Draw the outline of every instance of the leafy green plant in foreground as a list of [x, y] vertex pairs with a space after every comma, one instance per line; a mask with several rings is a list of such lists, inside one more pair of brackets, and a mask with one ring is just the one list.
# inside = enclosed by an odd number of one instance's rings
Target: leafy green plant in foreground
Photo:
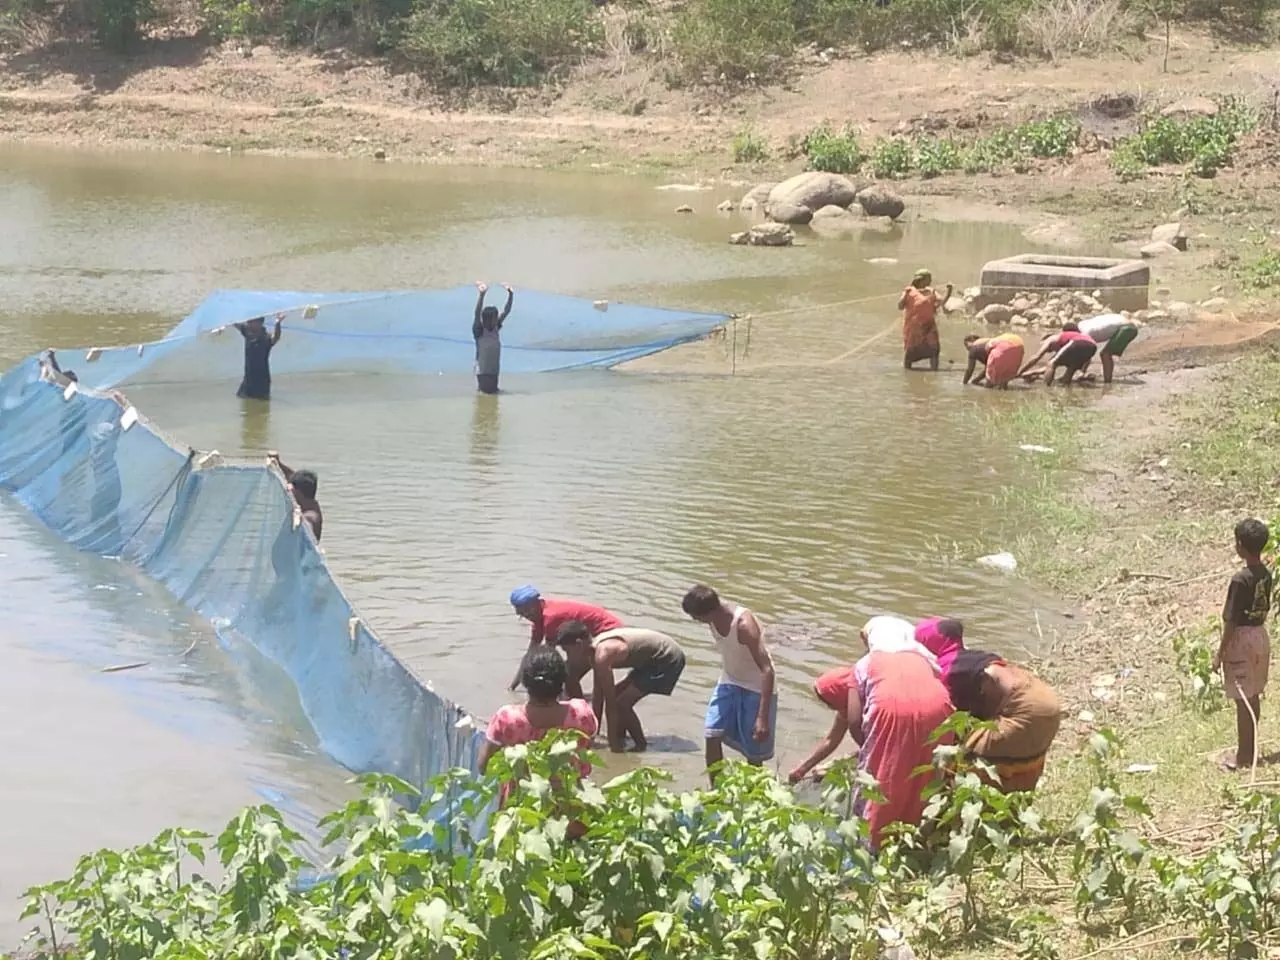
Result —
[[[1032, 880], [1069, 873], [1072, 899], [1092, 930], [1112, 920], [1125, 927], [1156, 911], [1217, 954], [1243, 958], [1280, 923], [1280, 799], [1252, 790], [1242, 797], [1243, 819], [1203, 855], [1171, 857], [1134, 833], [1128, 821], [1146, 813], [1145, 801], [1122, 790], [1113, 768], [1118, 744], [1106, 730], [1094, 736], [1086, 756], [1096, 784], [1071, 833], [1072, 853], [1064, 859], [1050, 840], [1062, 832], [1042, 822], [1029, 794], [1005, 794], [994, 785], [994, 772], [953, 745], [974, 728], [974, 720], [959, 715], [939, 730], [923, 824], [889, 829], [877, 856], [868, 852], [865, 824], [852, 816], [854, 791], [875, 800], [879, 791], [845, 760], [828, 773], [821, 800], [806, 804], [765, 770], [727, 763], [714, 789], [672, 793], [663, 772], [644, 767], [600, 785], [578, 779], [576, 734], [504, 751], [483, 779], [458, 769], [440, 778], [420, 797], [422, 814], [396, 803], [414, 789], [393, 777], [363, 777], [364, 795], [325, 819], [325, 845], [338, 850], [317, 879], [294, 850], [299, 838], [270, 806], [245, 810], [214, 840], [193, 831], [167, 830], [149, 844], [120, 852], [105, 850], [83, 857], [70, 878], [28, 890], [25, 916], [39, 923], [27, 945], [43, 958], [219, 958], [388, 960], [686, 960], [692, 957], [762, 957], [789, 960], [877, 956], [883, 944], [904, 936], [921, 955], [936, 955], [999, 929], [1028, 958], [1053, 958], [1057, 924]], [[492, 810], [500, 782], [516, 782], [506, 806]], [[217, 880], [203, 872], [211, 852], [220, 864]]]
[[1111, 763], [1118, 752], [1119, 742], [1112, 731], [1104, 729], [1094, 733], [1090, 739], [1086, 754], [1095, 778], [1085, 810], [1079, 814], [1073, 827], [1076, 842], [1072, 860], [1077, 911], [1086, 919], [1109, 907], [1120, 905], [1123, 909], [1123, 920], [1128, 921], [1138, 916], [1145, 901], [1147, 879], [1140, 869], [1147, 864], [1151, 850], [1138, 834], [1124, 827], [1121, 815], [1126, 812], [1150, 817], [1150, 811], [1143, 797], [1123, 792]]

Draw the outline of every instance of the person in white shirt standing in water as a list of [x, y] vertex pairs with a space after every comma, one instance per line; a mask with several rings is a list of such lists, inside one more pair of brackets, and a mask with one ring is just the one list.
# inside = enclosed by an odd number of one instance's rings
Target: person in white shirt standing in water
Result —
[[476, 362], [475, 367], [478, 391], [487, 394], [497, 394], [500, 369], [501, 343], [501, 329], [513, 306], [514, 293], [510, 285], [502, 284], [507, 293], [505, 306], [500, 314], [496, 307], [485, 305], [485, 298], [488, 287], [484, 282], [477, 282], [478, 295], [473, 322], [473, 336], [476, 347]]
[[771, 655], [763, 639], [761, 626], [754, 615], [744, 607], [724, 603], [713, 588], [697, 584], [687, 592], [682, 603], [683, 610], [694, 620], [708, 625], [722, 659], [722, 670], [708, 706], [705, 722], [706, 761], [712, 787], [715, 781], [714, 767], [723, 760], [723, 744], [727, 744], [754, 765], [761, 765], [774, 756], [776, 717], [775, 671]]
[[1101, 315], [1079, 322], [1079, 330], [1095, 341], [1099, 347], [1098, 355], [1102, 363], [1104, 384], [1110, 384], [1113, 378], [1114, 366], [1114, 358], [1122, 355], [1130, 343], [1138, 336], [1139, 328], [1120, 314], [1111, 313]]

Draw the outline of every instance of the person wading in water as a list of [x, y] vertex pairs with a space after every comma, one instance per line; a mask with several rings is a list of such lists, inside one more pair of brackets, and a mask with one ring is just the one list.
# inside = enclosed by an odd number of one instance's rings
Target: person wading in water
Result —
[[485, 306], [485, 298], [488, 288], [484, 282], [477, 282], [478, 295], [473, 324], [473, 335], [476, 347], [475, 371], [478, 391], [487, 394], [497, 394], [500, 370], [501, 346], [501, 329], [513, 306], [514, 292], [510, 284], [502, 284], [508, 295], [501, 314], [495, 306]]
[[254, 318], [246, 322], [233, 324], [244, 339], [244, 376], [236, 395], [241, 398], [264, 400], [270, 399], [271, 377], [269, 358], [271, 351], [281, 338], [284, 313], [276, 313], [273, 332], [268, 335], [263, 317]]
[[903, 311], [904, 368], [909, 370], [919, 360], [928, 360], [932, 371], [937, 371], [939, 367], [940, 350], [939, 333], [936, 320], [937, 311], [950, 299], [954, 288], [951, 284], [947, 285], [945, 295], [940, 295], [932, 288], [932, 273], [924, 268], [916, 272], [909, 286], [905, 288], [898, 303], [898, 308]]

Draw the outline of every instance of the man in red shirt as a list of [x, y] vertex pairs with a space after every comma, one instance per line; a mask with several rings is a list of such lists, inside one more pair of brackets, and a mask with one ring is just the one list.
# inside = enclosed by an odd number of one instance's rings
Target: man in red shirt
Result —
[[[529, 584], [516, 588], [510, 595], [510, 603], [518, 615], [532, 624], [529, 651], [544, 643], [555, 643], [560, 629], [566, 622], [577, 621], [583, 623], [590, 629], [592, 636], [625, 627], [624, 622], [617, 616], [604, 608], [573, 599], [549, 597], [543, 597], [537, 589]], [[520, 669], [509, 688], [514, 691], [520, 684]]]

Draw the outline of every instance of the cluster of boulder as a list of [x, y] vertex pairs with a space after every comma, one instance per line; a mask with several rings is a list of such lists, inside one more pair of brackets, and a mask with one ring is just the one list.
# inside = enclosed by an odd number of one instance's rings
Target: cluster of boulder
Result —
[[[1011, 325], [1017, 327], [1042, 327], [1048, 329], [1060, 329], [1066, 322], [1077, 322], [1106, 313], [1115, 312], [1101, 301], [1102, 292], [1095, 289], [1092, 293], [1081, 290], [1054, 289], [1047, 291], [1023, 291], [1016, 294], [1009, 303], [990, 303], [976, 311], [976, 318], [991, 325]], [[1134, 312], [1118, 311], [1138, 326], [1147, 322], [1171, 319], [1174, 315], [1166, 310], [1154, 307]], [[949, 303], [948, 309], [962, 308], [972, 311], [981, 294], [980, 287], [971, 287], [964, 291], [961, 304]]]
[[[905, 204], [897, 195], [882, 186], [874, 184], [860, 188], [843, 175], [819, 172], [806, 172], [779, 183], [763, 183], [751, 188], [737, 206], [742, 212], [762, 211], [768, 220], [731, 236], [730, 243], [769, 246], [786, 246], [794, 241], [793, 225], [810, 225], [815, 231], [834, 232], [851, 231], [858, 228], [865, 217], [896, 219], [905, 211]], [[733, 203], [725, 202], [718, 208], [722, 211], [733, 210]], [[856, 203], [859, 213], [852, 210]]]

